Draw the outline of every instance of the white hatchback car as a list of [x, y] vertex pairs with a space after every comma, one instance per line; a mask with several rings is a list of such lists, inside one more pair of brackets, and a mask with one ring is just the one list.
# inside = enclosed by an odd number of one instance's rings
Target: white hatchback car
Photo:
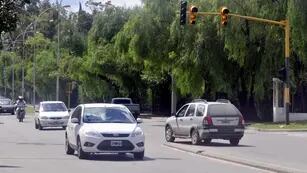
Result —
[[122, 105], [114, 104], [82, 104], [75, 108], [70, 117], [67, 126], [65, 136], [65, 146], [66, 154], [74, 154], [75, 149], [76, 150], [80, 159], [86, 159], [90, 154], [101, 153], [117, 153], [121, 154], [128, 153], [133, 153], [135, 159], [143, 160], [145, 147], [144, 146], [145, 137], [143, 132], [138, 124], [143, 121], [140, 119], [135, 120], [129, 109]]
[[40, 102], [39, 107], [40, 108], [36, 111], [35, 120], [35, 128], [41, 130], [45, 127], [61, 127], [64, 129], [66, 128], [69, 117], [69, 112], [66, 107], [64, 103], [60, 101], [43, 101], [45, 102]]

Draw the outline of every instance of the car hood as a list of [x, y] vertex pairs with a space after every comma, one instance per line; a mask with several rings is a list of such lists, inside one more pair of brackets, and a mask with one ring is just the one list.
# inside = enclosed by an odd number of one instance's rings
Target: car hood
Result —
[[137, 126], [137, 124], [135, 123], [87, 123], [81, 128], [85, 131], [94, 131], [100, 133], [132, 133]]
[[64, 111], [62, 112], [40, 112], [40, 116], [53, 117], [61, 117], [68, 116], [68, 114], [69, 116], [68, 111]]

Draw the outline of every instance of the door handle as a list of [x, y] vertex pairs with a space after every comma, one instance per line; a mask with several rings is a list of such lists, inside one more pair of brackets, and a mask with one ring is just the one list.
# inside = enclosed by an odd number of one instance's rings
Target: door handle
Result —
[[183, 121], [183, 119], [178, 119], [181, 121]]
[[193, 120], [193, 118], [190, 118], [190, 120]]

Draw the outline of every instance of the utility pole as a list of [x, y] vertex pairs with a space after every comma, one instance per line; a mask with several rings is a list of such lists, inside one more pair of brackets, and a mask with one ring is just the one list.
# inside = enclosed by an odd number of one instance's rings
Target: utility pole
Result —
[[59, 66], [60, 52], [60, 5], [58, 1], [58, 0], [55, 2], [57, 3], [58, 15], [58, 19], [57, 34], [58, 32], [57, 37], [57, 57], [56, 61], [57, 67], [56, 84], [56, 99], [58, 102], [59, 98], [59, 77], [58, 70]]

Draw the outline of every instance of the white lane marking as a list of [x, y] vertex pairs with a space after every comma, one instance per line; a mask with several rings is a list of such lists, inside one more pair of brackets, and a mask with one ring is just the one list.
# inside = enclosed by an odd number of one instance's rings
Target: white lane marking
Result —
[[200, 158], [206, 158], [206, 159], [222, 163], [238, 166], [251, 169], [253, 170], [262, 171], [264, 173], [277, 173], [275, 172], [266, 170], [257, 168], [254, 167], [241, 164], [228, 161], [218, 159], [209, 157], [194, 153], [185, 151], [179, 149], [173, 148], [169, 146], [163, 145], [160, 146], [176, 151], [177, 151], [188, 154], [192, 156], [196, 156]]

